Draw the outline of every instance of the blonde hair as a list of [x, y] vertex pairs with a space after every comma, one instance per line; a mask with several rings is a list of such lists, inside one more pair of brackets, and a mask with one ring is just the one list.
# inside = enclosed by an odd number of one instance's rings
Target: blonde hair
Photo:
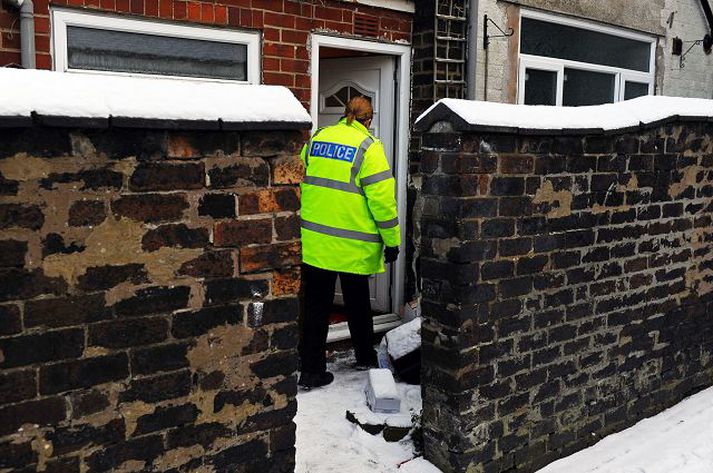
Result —
[[347, 119], [347, 122], [350, 126], [355, 119], [362, 124], [373, 117], [373, 108], [370, 101], [366, 98], [362, 96], [358, 96], [351, 99], [345, 108], [344, 114]]

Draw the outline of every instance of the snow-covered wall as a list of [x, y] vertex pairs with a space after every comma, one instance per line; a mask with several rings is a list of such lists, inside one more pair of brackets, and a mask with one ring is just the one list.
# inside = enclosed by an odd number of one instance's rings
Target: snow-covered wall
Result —
[[478, 471], [527, 473], [594, 443], [604, 435], [623, 429], [713, 383], [713, 129], [711, 101], [651, 98], [586, 110], [551, 109], [444, 100], [418, 122], [424, 129], [421, 168], [423, 181], [417, 204], [422, 294], [423, 423], [426, 458], [446, 472]]
[[[301, 105], [284, 88], [244, 88], [265, 100], [260, 105], [264, 111], [286, 104], [279, 114], [261, 112], [261, 120], [283, 120], [292, 113], [296, 121], [236, 122], [237, 119], [253, 119], [229, 95], [211, 106], [185, 98], [200, 107], [193, 111], [163, 101], [161, 83], [174, 92], [181, 90], [181, 83], [157, 82], [146, 88], [122, 89], [120, 96], [105, 97], [97, 89], [65, 89], [69, 75], [41, 90], [28, 90], [28, 98], [21, 100], [25, 87], [2, 87], [0, 106], [5, 114], [35, 110], [46, 115], [17, 121], [17, 116], [0, 116], [0, 471], [143, 471], [294, 472], [297, 319], [300, 257], [298, 184], [303, 172], [298, 153], [303, 143]], [[119, 124], [113, 120], [77, 121], [117, 112], [130, 118]], [[217, 118], [230, 118], [232, 127], [248, 129], [219, 130]], [[34, 91], [49, 100], [29, 107]], [[180, 130], [155, 128], [179, 120]], [[232, 91], [241, 97], [241, 89], [215, 86], [228, 94]], [[159, 119], [147, 123], [136, 116]], [[187, 86], [182, 92], [202, 92]], [[48, 97], [50, 88], [61, 97]]]
[[203, 81], [93, 74], [69, 74], [47, 71], [0, 68], [0, 117], [30, 120], [34, 114], [43, 117], [61, 117], [77, 119], [127, 119], [159, 122], [156, 127], [170, 127], [169, 122], [205, 122], [204, 127], [215, 129], [237, 127], [244, 129], [248, 126], [299, 129], [312, 122], [310, 116], [288, 88], [278, 86], [248, 85], [214, 81]]

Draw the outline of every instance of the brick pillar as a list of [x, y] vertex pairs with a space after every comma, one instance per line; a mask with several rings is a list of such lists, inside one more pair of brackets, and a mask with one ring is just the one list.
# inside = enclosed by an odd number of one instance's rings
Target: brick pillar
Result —
[[[634, 131], [591, 135], [573, 130], [570, 135], [524, 135], [515, 130], [477, 128], [454, 116], [450, 121], [437, 121], [423, 139], [420, 237], [423, 298], [423, 420], [426, 457], [445, 472], [531, 472], [657, 412], [713, 383], [713, 237], [713, 140], [713, 129], [708, 123], [675, 121]], [[442, 107], [439, 119], [448, 120]]]

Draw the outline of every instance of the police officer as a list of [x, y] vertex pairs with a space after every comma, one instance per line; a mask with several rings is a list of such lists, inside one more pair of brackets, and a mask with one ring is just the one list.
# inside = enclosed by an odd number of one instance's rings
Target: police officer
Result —
[[401, 238], [395, 198], [395, 182], [384, 153], [382, 143], [367, 131], [374, 115], [371, 104], [365, 97], [356, 97], [347, 104], [344, 116], [337, 124], [317, 130], [303, 149], [301, 154], [306, 170], [301, 189], [301, 230], [303, 261], [302, 276], [305, 304], [300, 351], [301, 363], [300, 386], [306, 389], [327, 385], [333, 381], [334, 376], [326, 370], [326, 342], [328, 330], [328, 317], [334, 300], [336, 277], [340, 278], [347, 318], [358, 369], [377, 365], [373, 342], [373, 325], [370, 306], [369, 275], [384, 272], [384, 264], [397, 260]]

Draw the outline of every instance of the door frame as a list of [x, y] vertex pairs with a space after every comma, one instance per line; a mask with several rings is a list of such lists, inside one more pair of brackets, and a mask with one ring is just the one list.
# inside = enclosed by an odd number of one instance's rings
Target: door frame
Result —
[[[311, 55], [310, 63], [311, 73], [311, 91], [310, 114], [313, 118], [312, 131], [316, 131], [319, 102], [319, 51], [322, 46], [374, 53], [396, 57], [396, 117], [395, 121], [396, 133], [394, 141], [394, 159], [396, 175], [397, 208], [402, 230], [401, 252], [400, 257], [394, 265], [391, 277], [391, 313], [399, 315], [404, 303], [404, 298], [406, 261], [405, 252], [406, 198], [408, 170], [409, 119], [411, 45], [388, 43], [335, 36], [325, 34], [311, 33], [310, 37]], [[377, 321], [375, 317], [375, 330]]]

